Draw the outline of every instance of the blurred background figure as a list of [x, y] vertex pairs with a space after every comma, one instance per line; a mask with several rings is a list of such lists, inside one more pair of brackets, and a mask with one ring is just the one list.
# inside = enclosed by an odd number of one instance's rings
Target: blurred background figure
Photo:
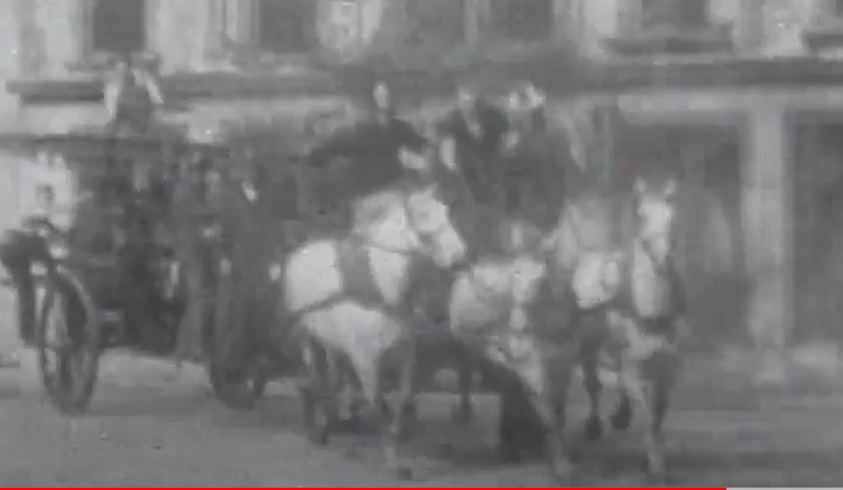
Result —
[[104, 91], [104, 100], [109, 119], [108, 128], [116, 134], [146, 134], [154, 125], [156, 109], [164, 104], [164, 98], [157, 80], [155, 69], [142, 62], [139, 57], [128, 54], [118, 58], [113, 70], [106, 81]]
[[356, 200], [393, 185], [408, 176], [408, 169], [419, 170], [429, 143], [411, 124], [396, 115], [391, 92], [385, 82], [377, 82], [373, 87], [369, 111], [361, 121], [335, 133], [313, 150], [308, 158], [313, 165], [332, 165], [336, 171], [337, 183], [342, 188], [334, 189], [329, 198], [340, 211], [348, 225], [352, 212], [351, 208]]

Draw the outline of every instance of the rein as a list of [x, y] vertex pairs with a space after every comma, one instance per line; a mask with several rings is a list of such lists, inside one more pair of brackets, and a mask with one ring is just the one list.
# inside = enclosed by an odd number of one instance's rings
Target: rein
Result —
[[[427, 255], [424, 250], [415, 250], [395, 247], [382, 244], [358, 231], [354, 231], [350, 237], [356, 243], [369, 248], [401, 256], [408, 257], [413, 261]], [[423, 232], [419, 230], [417, 222], [413, 219], [409, 207], [409, 198], [405, 197], [401, 202], [407, 216], [409, 224], [419, 239], [422, 248], [428, 248], [436, 236], [440, 235], [447, 226], [447, 222], [443, 222], [440, 226], [430, 231]], [[320, 301], [292, 312], [288, 312], [297, 318], [348, 299], [354, 299], [354, 295], [344, 290], [340, 290]], [[401, 314], [401, 308], [388, 305], [385, 301], [381, 301], [379, 307], [397, 314]]]

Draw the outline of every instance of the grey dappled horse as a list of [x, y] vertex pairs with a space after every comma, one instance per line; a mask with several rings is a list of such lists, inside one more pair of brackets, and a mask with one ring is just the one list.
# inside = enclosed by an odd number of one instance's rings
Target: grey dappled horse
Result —
[[577, 330], [585, 384], [591, 403], [590, 415], [586, 425], [587, 436], [597, 438], [601, 432], [599, 406], [601, 387], [598, 368], [601, 353], [607, 353], [618, 365], [620, 403], [611, 419], [614, 428], [625, 429], [630, 425], [633, 404], [641, 411], [647, 425], [644, 440], [648, 469], [652, 476], [662, 478], [665, 472], [662, 438], [662, 428], [668, 406], [668, 399], [676, 380], [680, 363], [677, 339], [683, 325], [683, 292], [673, 262], [673, 227], [676, 214], [676, 181], [671, 178], [661, 181], [638, 179], [633, 196], [630, 220], [620, 220], [633, 226], [617, 246], [604, 236], [590, 243], [582, 238], [584, 232], [596, 230], [610, 231], [613, 220], [607, 201], [571, 202], [564, 214], [557, 234], [560, 269], [570, 271], [572, 293], [578, 306], [579, 318], [584, 320], [593, 315], [599, 315], [598, 322], [581, 323]]
[[[548, 320], [555, 311], [550, 281], [551, 253], [543, 240], [518, 241], [524, 223], [512, 223], [509, 228], [513, 235], [513, 253], [481, 259], [458, 274], [452, 290], [449, 312], [451, 334], [464, 345], [467, 354], [460, 377], [461, 385], [461, 415], [466, 419], [471, 416], [470, 382], [473, 368], [480, 367], [501, 395], [501, 448], [508, 457], [518, 458], [526, 443], [544, 442], [553, 476], [561, 482], [568, 482], [571, 466], [563, 433], [567, 389], [577, 358], [574, 344], [559, 335], [566, 326]], [[514, 433], [536, 428], [538, 432], [529, 435]], [[526, 414], [528, 418], [513, 422]]]
[[[319, 442], [326, 442], [332, 425], [336, 418], [336, 397], [342, 374], [337, 365], [339, 359], [346, 361], [356, 375], [381, 427], [387, 465], [406, 475], [409, 469], [400, 464], [398, 452], [399, 440], [405, 429], [405, 415], [412, 400], [416, 375], [416, 359], [414, 333], [416, 327], [411, 305], [406, 304], [412, 277], [422, 267], [450, 268], [464, 259], [467, 247], [450, 220], [448, 208], [441, 200], [436, 187], [426, 185], [408, 189], [388, 190], [372, 196], [366, 210], [357, 217], [355, 230], [338, 237], [312, 240], [297, 248], [287, 259], [283, 275], [285, 307], [305, 335], [305, 360], [309, 373], [309, 384], [305, 391], [311, 436]], [[390, 360], [387, 354], [393, 354], [400, 372], [400, 390], [398, 404], [391, 421], [383, 403], [384, 391], [382, 374]]]
[[[613, 418], [613, 425], [623, 429], [630, 424], [633, 401], [644, 414], [648, 425], [645, 441], [649, 471], [659, 478], [664, 474], [661, 434], [669, 394], [675, 382], [679, 363], [676, 336], [682, 321], [682, 291], [672, 263], [676, 181], [669, 179], [662, 182], [638, 180], [627, 214], [619, 217], [614, 211], [614, 200], [592, 192], [569, 201], [552, 236], [510, 258], [512, 262], [498, 261], [496, 274], [485, 272], [486, 278], [461, 279], [463, 284], [455, 287], [450, 311], [452, 328], [457, 334], [461, 324], [474, 327], [495, 323], [512, 327], [518, 320], [519, 304], [530, 305], [542, 280], [555, 315], [540, 317], [559, 324], [557, 330], [571, 332], [570, 345], [579, 351], [579, 357], [558, 356], [553, 372], [545, 371], [538, 379], [552, 380], [556, 407], [564, 414], [565, 395], [574, 365], [582, 363], [585, 385], [591, 401], [591, 414], [587, 423], [587, 433], [594, 438], [600, 433], [599, 404], [601, 385], [598, 376], [598, 361], [604, 351], [615, 360], [619, 371], [620, 404]], [[466, 362], [460, 375], [460, 419], [464, 422], [471, 420], [471, 365]], [[517, 273], [512, 264], [533, 264], [533, 274]], [[543, 270], [539, 271], [537, 250], [547, 254]], [[478, 265], [489, 271], [491, 264], [487, 262]], [[562, 352], [566, 346], [558, 343], [555, 348]], [[560, 413], [555, 423], [563, 424]], [[519, 282], [522, 293], [515, 295]], [[598, 322], [586, 321], [590, 316]], [[525, 298], [520, 304], [516, 297]]]

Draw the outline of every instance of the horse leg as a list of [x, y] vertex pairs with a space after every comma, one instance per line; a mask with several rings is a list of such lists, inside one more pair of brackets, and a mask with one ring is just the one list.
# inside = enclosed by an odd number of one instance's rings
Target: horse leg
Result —
[[589, 415], [586, 421], [584, 431], [586, 439], [591, 440], [598, 440], [602, 435], [602, 424], [600, 410], [600, 405], [602, 390], [602, 385], [599, 378], [598, 369], [600, 350], [599, 345], [589, 346], [584, 347], [581, 351], [581, 364], [583, 375], [583, 384], [589, 399]]
[[658, 478], [662, 478], [665, 471], [663, 426], [669, 407], [670, 397], [677, 378], [680, 365], [679, 357], [674, 353], [658, 353], [651, 361], [652, 381], [651, 408], [653, 415], [652, 423], [649, 428], [650, 438], [655, 449], [655, 465], [649, 462], [654, 458], [648, 457], [648, 468], [654, 468], [662, 473], [650, 471]]
[[305, 425], [308, 431], [308, 436], [315, 444], [324, 445], [329, 442], [331, 428], [335, 420], [335, 404], [334, 387], [331, 382], [331, 376], [330, 355], [326, 350], [316, 339], [311, 337], [306, 342], [304, 348], [304, 360], [308, 376], [308, 380], [300, 389], [304, 404]]
[[403, 345], [399, 347], [398, 351], [400, 362], [400, 383], [389, 443], [394, 446], [396, 454], [398, 444], [408, 438], [413, 424], [417, 421], [416, 397], [417, 365], [416, 347], [414, 339], [403, 340]]
[[410, 469], [401, 464], [398, 452], [398, 445], [394, 443], [392, 422], [389, 408], [384, 398], [383, 385], [381, 377], [381, 365], [384, 353], [359, 352], [351, 355], [351, 360], [361, 385], [363, 391], [369, 403], [380, 432], [383, 443], [386, 467], [396, 472], [401, 479], [411, 479], [411, 473]]
[[618, 390], [618, 401], [615, 409], [610, 419], [613, 429], [620, 431], [625, 431], [630, 427], [633, 414], [632, 401], [628, 392], [622, 384]]
[[[633, 415], [632, 401], [628, 391], [620, 376], [616, 391], [618, 398], [615, 408], [610, 418], [610, 422], [614, 430], [622, 431], [626, 430], [630, 427]], [[618, 364], [622, 363], [623, 354], [617, 348], [614, 344], [610, 353], [614, 359], [618, 359]], [[595, 366], [599, 359], [599, 351], [595, 358]], [[613, 320], [607, 317], [606, 322], [610, 324]], [[621, 316], [620, 321], [626, 321]], [[620, 372], [621, 366], [618, 367]], [[613, 321], [617, 322], [617, 318]]]
[[656, 481], [664, 481], [665, 471], [665, 464], [660, 439], [660, 431], [656, 430], [658, 426], [654, 409], [658, 404], [654, 403], [656, 399], [654, 385], [659, 383], [653, 383], [645, 380], [642, 374], [642, 362], [637, 360], [624, 359], [621, 368], [621, 383], [631, 402], [636, 404], [640, 411], [646, 427], [643, 440], [646, 456], [646, 468], [649, 475]]
[[[505, 379], [499, 382], [499, 438], [501, 455], [506, 462], [519, 462], [522, 458], [522, 454], [529, 446], [536, 447], [538, 442], [543, 442], [545, 436], [543, 424], [534, 416], [534, 412], [524, 389], [523, 385], [519, 379]], [[536, 430], [536, 425], [541, 426]]]
[[536, 416], [546, 430], [545, 443], [552, 476], [561, 484], [567, 484], [572, 476], [573, 467], [570, 458], [570, 452], [565, 441], [563, 431], [564, 425], [563, 414], [559, 409], [559, 400], [554, 400], [550, 390], [545, 390], [541, 393], [530, 392], [528, 399]]
[[473, 414], [472, 391], [474, 379], [474, 372], [473, 365], [466, 356], [462, 356], [457, 359], [458, 391], [459, 389], [460, 402], [456, 416], [457, 423], [464, 425], [469, 425], [473, 419]]
[[570, 452], [564, 436], [564, 406], [573, 364], [573, 356], [569, 356], [567, 352], [559, 352], [554, 355], [550, 362], [540, 354], [538, 349], [534, 347], [530, 359], [515, 370], [524, 389], [524, 394], [538, 421], [545, 430], [544, 440], [552, 476], [563, 485], [569, 483], [572, 477], [573, 467], [570, 458]]

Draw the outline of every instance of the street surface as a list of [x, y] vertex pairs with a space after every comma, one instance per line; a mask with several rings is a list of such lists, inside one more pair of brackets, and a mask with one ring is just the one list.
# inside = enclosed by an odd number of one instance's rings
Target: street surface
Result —
[[[5, 486], [229, 486], [342, 486], [385, 485], [458, 486], [547, 484], [541, 464], [501, 465], [494, 450], [494, 408], [488, 399], [480, 401], [477, 420], [471, 429], [456, 428], [448, 419], [454, 399], [441, 395], [423, 397], [419, 435], [409, 452], [417, 469], [414, 482], [401, 482], [381, 468], [376, 438], [370, 434], [343, 434], [327, 449], [308, 444], [301, 432], [299, 403], [283, 385], [274, 386], [270, 395], [254, 413], [237, 413], [224, 409], [211, 398], [202, 370], [188, 365], [180, 371], [171, 363], [115, 353], [106, 355], [100, 381], [90, 413], [79, 418], [62, 418], [42, 397], [32, 354], [25, 355], [23, 370], [0, 370], [0, 481]], [[683, 485], [778, 486], [816, 486], [840, 484], [843, 475], [843, 395], [808, 393], [785, 397], [775, 393], [747, 395], [747, 391], [735, 377], [699, 381], [699, 369], [687, 376], [695, 391], [690, 394], [687, 384], [678, 395], [678, 409], [669, 417], [668, 432], [671, 483]], [[584, 485], [644, 485], [639, 473], [640, 461], [632, 435], [608, 432], [602, 443], [583, 446], [580, 456]], [[576, 388], [577, 405], [571, 416], [574, 434], [578, 434], [584, 413], [580, 388]]]

